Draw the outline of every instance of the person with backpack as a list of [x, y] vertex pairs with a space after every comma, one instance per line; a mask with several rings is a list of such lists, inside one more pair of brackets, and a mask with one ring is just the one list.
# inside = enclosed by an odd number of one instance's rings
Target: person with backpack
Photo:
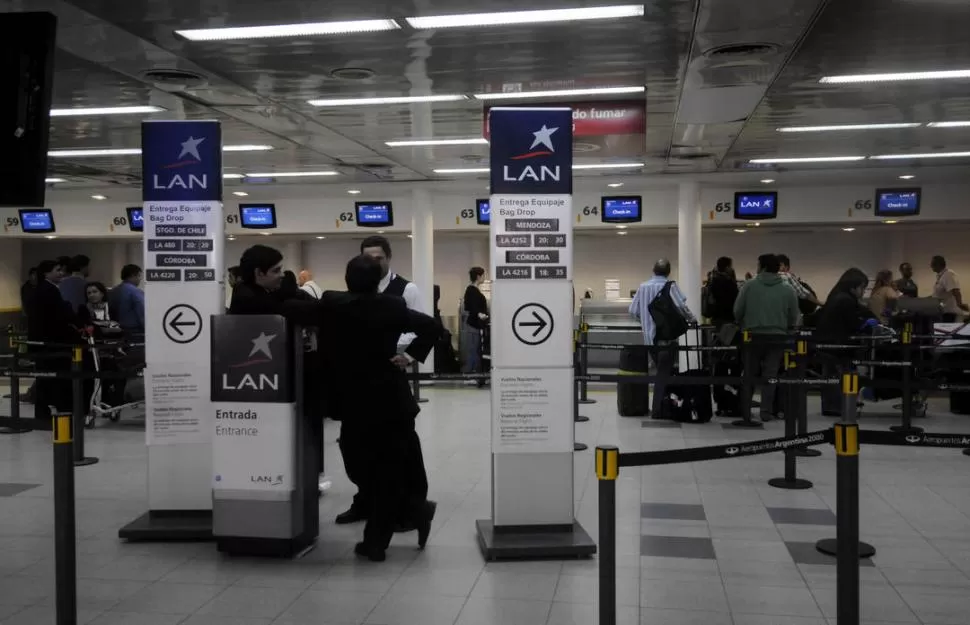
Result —
[[778, 259], [780, 268], [778, 274], [781, 279], [793, 290], [797, 298], [798, 308], [801, 315], [814, 315], [822, 305], [813, 289], [804, 281], [791, 271], [791, 260], [786, 254], [777, 254], [776, 257]]
[[[734, 305], [734, 315], [742, 330], [750, 332], [752, 340], [748, 347], [751, 351], [745, 362], [752, 370], [745, 370], [743, 375], [757, 377], [772, 377], [778, 374], [782, 362], [785, 346], [781, 340], [798, 323], [799, 313], [797, 297], [794, 290], [786, 286], [786, 282], [779, 274], [781, 264], [778, 257], [772, 254], [765, 254], [758, 258], [759, 272], [756, 278], [744, 284]], [[761, 390], [760, 419], [765, 422], [771, 421], [776, 387], [767, 383]], [[740, 406], [750, 406], [752, 387], [746, 384], [742, 391], [745, 395]]]
[[733, 310], [735, 302], [738, 296], [739, 290], [733, 265], [733, 260], [729, 257], [720, 257], [717, 261], [715, 269], [711, 272], [706, 289], [704, 300], [704, 308], [703, 315], [711, 320], [717, 330], [728, 323], [734, 323], [735, 319]]
[[669, 260], [659, 259], [653, 267], [653, 277], [640, 285], [634, 296], [629, 309], [630, 314], [641, 322], [645, 346], [658, 348], [650, 350], [650, 358], [658, 380], [654, 384], [652, 406], [652, 415], [656, 420], [664, 417], [662, 408], [667, 384], [667, 377], [673, 374], [677, 351], [668, 346], [676, 345], [679, 338], [686, 333], [688, 324], [697, 322], [687, 306], [686, 298], [674, 281], [670, 280], [671, 266]]

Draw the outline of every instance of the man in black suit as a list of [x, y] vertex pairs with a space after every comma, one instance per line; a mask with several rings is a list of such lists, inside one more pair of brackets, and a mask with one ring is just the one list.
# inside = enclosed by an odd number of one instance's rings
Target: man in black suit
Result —
[[[62, 344], [79, 343], [78, 324], [75, 313], [61, 295], [58, 285], [64, 274], [64, 268], [58, 261], [44, 260], [37, 266], [38, 282], [32, 298], [32, 305], [28, 319], [28, 340], [62, 345], [61, 347], [34, 347], [30, 350], [35, 356], [40, 371], [65, 371], [70, 369], [70, 350]], [[48, 420], [51, 416], [49, 406], [54, 406], [59, 410], [71, 410], [71, 381], [60, 379], [39, 379], [36, 387], [35, 418]]]
[[357, 555], [382, 562], [396, 524], [410, 525], [418, 529], [418, 545], [423, 548], [428, 538], [436, 504], [427, 500], [428, 485], [419, 439], [415, 430], [415, 419], [419, 411], [404, 369], [409, 360], [398, 352], [398, 338], [406, 332], [416, 335], [406, 351], [410, 357], [423, 361], [433, 348], [438, 332], [434, 318], [409, 309], [403, 298], [377, 293], [382, 276], [381, 263], [366, 254], [351, 259], [346, 270], [347, 292], [324, 292], [319, 304], [322, 318], [319, 328], [322, 361], [327, 378], [327, 400], [330, 416], [341, 422], [341, 437], [360, 441], [362, 480], [369, 497], [364, 539], [355, 549]]
[[234, 285], [229, 310], [229, 314], [282, 314], [282, 301], [277, 292], [281, 284], [283, 272], [282, 267], [283, 255], [274, 248], [262, 245], [254, 245], [246, 250], [241, 257], [239, 266], [240, 280]]

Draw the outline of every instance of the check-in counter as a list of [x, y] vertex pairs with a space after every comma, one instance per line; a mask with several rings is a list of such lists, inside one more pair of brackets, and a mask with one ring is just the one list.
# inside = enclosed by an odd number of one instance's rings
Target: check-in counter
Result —
[[[643, 345], [643, 338], [640, 323], [629, 314], [630, 297], [613, 300], [582, 299], [580, 303], [579, 324], [586, 323], [589, 327], [588, 343], [604, 343], [630, 345]], [[593, 369], [601, 368], [610, 369], [617, 369], [619, 365], [620, 351], [588, 349], [588, 368]]]

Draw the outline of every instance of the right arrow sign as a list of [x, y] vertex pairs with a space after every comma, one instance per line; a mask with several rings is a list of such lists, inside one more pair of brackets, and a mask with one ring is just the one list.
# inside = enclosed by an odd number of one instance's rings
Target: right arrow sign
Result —
[[520, 306], [515, 312], [512, 319], [512, 329], [515, 336], [519, 341], [527, 345], [540, 345], [549, 339], [554, 329], [554, 321], [551, 311], [542, 304], [532, 302]]

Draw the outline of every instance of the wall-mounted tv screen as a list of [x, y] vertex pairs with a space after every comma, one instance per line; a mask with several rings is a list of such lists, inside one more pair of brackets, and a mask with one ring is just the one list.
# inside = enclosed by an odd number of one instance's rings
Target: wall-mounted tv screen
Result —
[[601, 201], [601, 220], [605, 223], [634, 223], [642, 221], [642, 196], [616, 196], [614, 197], [603, 197]]
[[355, 208], [357, 225], [363, 227], [386, 227], [393, 226], [393, 211], [391, 202], [355, 202]]
[[275, 204], [239, 204], [240, 226], [247, 229], [272, 229], [277, 227]]
[[143, 213], [143, 207], [126, 207], [129, 229], [133, 232], [142, 232], [144, 228]]
[[55, 232], [54, 218], [50, 209], [20, 209], [19, 216], [22, 232], [27, 233], [51, 233]]
[[920, 214], [921, 194], [921, 189], [917, 188], [900, 189], [880, 189], [876, 190], [875, 209], [875, 215], [881, 217], [895, 217], [914, 216]]
[[479, 225], [489, 225], [491, 213], [489, 200], [485, 199], [480, 199], [476, 201], [476, 220]]
[[764, 220], [777, 218], [778, 209], [778, 192], [736, 192], [734, 196], [734, 219], [753, 220]]

